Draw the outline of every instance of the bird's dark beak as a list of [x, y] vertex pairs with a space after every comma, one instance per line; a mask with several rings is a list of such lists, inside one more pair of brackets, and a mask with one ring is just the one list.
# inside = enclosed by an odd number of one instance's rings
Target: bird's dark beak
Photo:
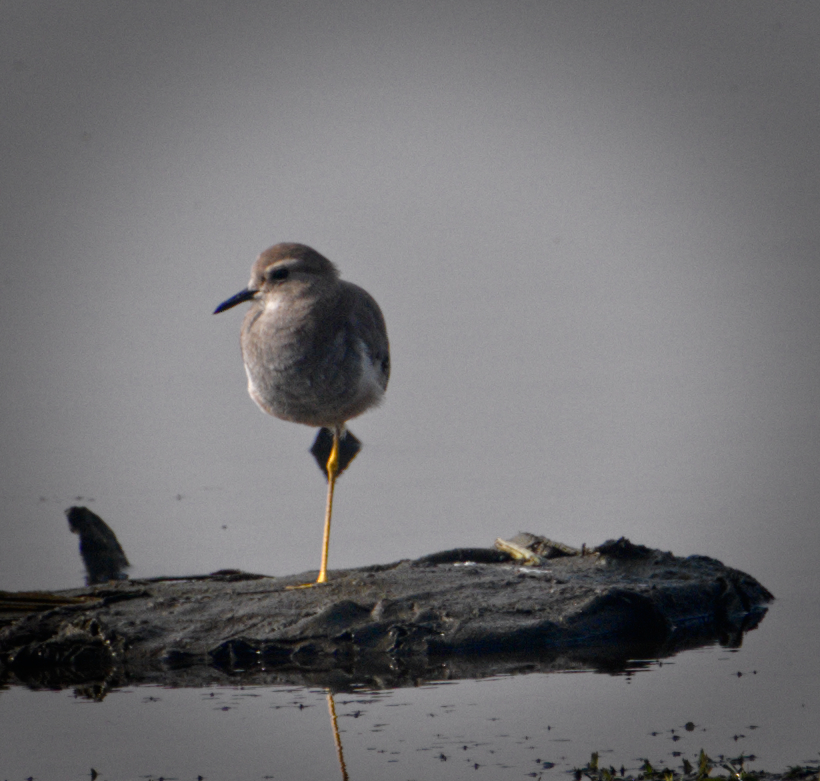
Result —
[[227, 310], [243, 302], [253, 299], [258, 291], [250, 288], [246, 288], [223, 302], [214, 310], [213, 314], [217, 314]]

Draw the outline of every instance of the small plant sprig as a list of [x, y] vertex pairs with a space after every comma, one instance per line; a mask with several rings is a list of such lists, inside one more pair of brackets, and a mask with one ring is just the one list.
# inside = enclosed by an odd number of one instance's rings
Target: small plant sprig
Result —
[[[582, 768], [575, 768], [573, 772], [575, 781], [581, 781], [585, 778], [595, 781], [820, 781], [820, 766], [792, 766], [785, 774], [776, 774], [750, 771], [745, 768], [745, 762], [749, 759], [742, 754], [738, 757], [714, 761], [701, 748], [696, 765], [684, 758], [682, 762], [682, 772], [665, 768], [659, 769], [654, 767], [648, 759], [644, 759], [638, 774], [627, 774], [622, 766], [619, 771], [613, 766], [601, 767], [599, 752], [593, 752], [587, 765]], [[711, 774], [716, 769], [725, 773]]]

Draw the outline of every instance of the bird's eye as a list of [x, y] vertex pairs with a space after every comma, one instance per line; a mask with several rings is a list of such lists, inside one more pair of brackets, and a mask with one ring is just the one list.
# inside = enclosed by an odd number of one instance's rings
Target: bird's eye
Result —
[[284, 280], [288, 277], [290, 272], [288, 268], [284, 267], [277, 267], [270, 270], [267, 275], [267, 279], [272, 282]]

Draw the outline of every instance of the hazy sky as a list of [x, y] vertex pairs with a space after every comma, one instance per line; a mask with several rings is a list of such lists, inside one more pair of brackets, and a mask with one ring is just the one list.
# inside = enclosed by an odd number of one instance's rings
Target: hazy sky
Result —
[[139, 576], [210, 571], [228, 567], [285, 575], [318, 566], [325, 487], [308, 451], [313, 431], [265, 417], [247, 397], [238, 343], [241, 308], [213, 318], [212, 308], [244, 286], [258, 252], [284, 239], [313, 245], [379, 300], [387, 320], [394, 367], [385, 405], [351, 424], [366, 447], [338, 485], [330, 568], [390, 561], [531, 530], [576, 545], [621, 536], [682, 554], [702, 553], [749, 571], [776, 592], [804, 574], [816, 584], [820, 306], [820, 5], [798, 2], [277, 2], [5, 1], [0, 5], [1, 177], [0, 428], [4, 542], [0, 549], [0, 588], [70, 587], [82, 583], [81, 562], [61, 511], [85, 503], [113, 526]]

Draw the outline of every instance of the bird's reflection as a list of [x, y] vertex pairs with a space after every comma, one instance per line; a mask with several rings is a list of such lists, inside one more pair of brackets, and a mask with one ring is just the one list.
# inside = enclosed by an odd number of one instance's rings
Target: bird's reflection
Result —
[[331, 691], [327, 689], [326, 695], [337, 756], [341, 771], [343, 781], [348, 781], [349, 778], [344, 758], [343, 747], [338, 726], [334, 697]]

